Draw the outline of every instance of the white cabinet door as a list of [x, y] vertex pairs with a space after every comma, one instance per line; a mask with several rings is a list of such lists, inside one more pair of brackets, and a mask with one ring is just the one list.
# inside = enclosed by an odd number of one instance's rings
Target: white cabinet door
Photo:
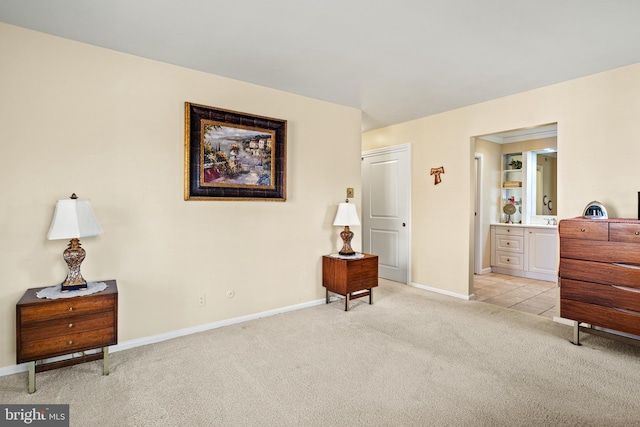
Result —
[[528, 228], [526, 232], [528, 239], [528, 271], [546, 274], [557, 275], [557, 231], [554, 229], [548, 229]]

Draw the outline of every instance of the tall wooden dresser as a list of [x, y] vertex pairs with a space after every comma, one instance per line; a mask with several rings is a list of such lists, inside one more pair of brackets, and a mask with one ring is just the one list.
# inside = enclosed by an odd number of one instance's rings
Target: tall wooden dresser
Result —
[[[577, 218], [559, 221], [560, 245], [560, 264], [559, 268], [560, 298], [560, 316], [574, 321], [574, 344], [580, 345], [579, 332], [583, 331], [598, 335], [613, 336], [607, 333], [612, 332], [620, 338], [621, 333], [640, 337], [640, 221], [633, 219], [594, 219]], [[580, 324], [590, 325], [585, 327]]]

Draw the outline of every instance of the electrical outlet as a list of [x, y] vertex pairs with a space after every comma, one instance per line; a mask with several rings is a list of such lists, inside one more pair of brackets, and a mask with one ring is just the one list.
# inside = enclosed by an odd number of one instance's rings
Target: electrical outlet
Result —
[[206, 294], [202, 294], [198, 297], [198, 301], [197, 303], [198, 307], [205, 307], [206, 305]]
[[347, 198], [354, 198], [354, 188], [347, 188]]

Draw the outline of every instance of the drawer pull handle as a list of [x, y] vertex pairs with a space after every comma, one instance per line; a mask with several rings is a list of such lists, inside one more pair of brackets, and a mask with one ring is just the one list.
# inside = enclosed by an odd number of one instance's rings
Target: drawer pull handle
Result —
[[508, 257], [507, 262], [510, 262], [510, 259]]
[[70, 323], [68, 326], [68, 328], [72, 328], [74, 326], [73, 323]]
[[630, 310], [614, 307], [612, 307], [612, 309], [623, 313], [636, 316], [640, 316], [640, 313]]
[[72, 345], [73, 344], [73, 340], [69, 340], [67, 343], [69, 344], [67, 345]]
[[637, 236], [640, 235], [640, 231], [636, 231], [634, 234]]
[[583, 228], [579, 231], [584, 232], [587, 230]]
[[510, 245], [510, 242], [507, 242], [507, 245]]
[[619, 267], [631, 269], [640, 270], [640, 266], [638, 265], [631, 264], [615, 263], [611, 263], [614, 265]]
[[69, 307], [68, 310], [69, 311], [73, 311], [73, 307]]
[[612, 285], [613, 288], [619, 289], [625, 291], [633, 292], [636, 293], [640, 293], [640, 289], [627, 287], [616, 285]]

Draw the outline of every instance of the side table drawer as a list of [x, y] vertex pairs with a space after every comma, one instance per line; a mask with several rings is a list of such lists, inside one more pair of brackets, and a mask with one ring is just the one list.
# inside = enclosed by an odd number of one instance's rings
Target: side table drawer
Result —
[[82, 316], [77, 316], [45, 322], [37, 322], [21, 328], [21, 337], [23, 343], [31, 341], [41, 340], [56, 336], [64, 336], [70, 334], [92, 330], [108, 328], [113, 328], [115, 325], [115, 314], [111, 312], [98, 313]]
[[114, 328], [106, 328], [54, 337], [42, 340], [23, 342], [18, 361], [20, 363], [74, 353], [75, 352], [116, 344], [115, 332]]
[[72, 315], [76, 315], [108, 311], [113, 311], [116, 303], [115, 297], [105, 297], [81, 298], [70, 298], [51, 301], [44, 304], [20, 307], [19, 311], [22, 325], [28, 324], [32, 322], [48, 320], [60, 318], [66, 318]]
[[374, 279], [378, 277], [378, 273], [377, 268], [378, 264], [376, 258], [370, 258], [366, 259], [350, 261], [347, 265], [348, 271], [348, 280], [356, 280], [370, 278]]

